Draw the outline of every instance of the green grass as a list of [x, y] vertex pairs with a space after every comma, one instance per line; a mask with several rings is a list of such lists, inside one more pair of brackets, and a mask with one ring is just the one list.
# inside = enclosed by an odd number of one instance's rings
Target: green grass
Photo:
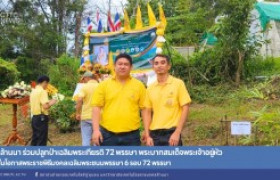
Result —
[[[223, 97], [223, 101], [218, 103], [213, 103], [213, 99], [209, 99], [203, 103], [204, 104], [195, 102], [191, 105], [188, 121], [185, 126], [183, 135], [184, 137], [184, 144], [189, 145], [225, 145], [221, 143], [222, 136], [221, 129], [221, 119], [227, 116], [227, 120], [237, 120], [254, 121], [255, 119], [252, 114], [253, 111], [260, 111], [264, 106], [268, 106], [268, 112], [276, 112], [280, 110], [280, 100], [270, 100], [252, 99], [248, 99], [237, 96], [234, 94], [227, 94]], [[230, 143], [233, 145], [235, 140], [233, 136], [228, 139], [233, 142]], [[234, 92], [239, 95], [240, 91], [239, 91]]]
[[[208, 86], [196, 87], [196, 96], [192, 96], [193, 102], [190, 108], [190, 112], [188, 120], [185, 125], [182, 134], [184, 145], [225, 145], [225, 137], [222, 136], [220, 120], [226, 116], [228, 120], [246, 120], [253, 121], [257, 119], [252, 114], [253, 111], [260, 111], [265, 106], [267, 106], [267, 112], [276, 112], [280, 110], [280, 103], [279, 99], [272, 100], [270, 99], [267, 100], [255, 98], [248, 98], [244, 92], [244, 88], [242, 87], [238, 89], [225, 85], [224, 87], [220, 86], [212, 87]], [[55, 146], [73, 146], [81, 144], [81, 137], [79, 129], [74, 132], [64, 134], [60, 133], [55, 124], [50, 124], [49, 136], [53, 144], [48, 144]], [[0, 138], [0, 142], [4, 140], [11, 129], [11, 122], [12, 108], [8, 105], [0, 105], [0, 131], [3, 132]], [[253, 145], [252, 138], [242, 138], [240, 139], [230, 136], [228, 145], [236, 145], [249, 144]], [[26, 124], [25, 128], [28, 133], [27, 138], [31, 133], [31, 128], [29, 124]], [[200, 99], [194, 98], [196, 97], [200, 97]]]
[[11, 122], [12, 118], [11, 120], [12, 110], [11, 105], [6, 105], [0, 104], [0, 126], [3, 125], [5, 125], [11, 123]]

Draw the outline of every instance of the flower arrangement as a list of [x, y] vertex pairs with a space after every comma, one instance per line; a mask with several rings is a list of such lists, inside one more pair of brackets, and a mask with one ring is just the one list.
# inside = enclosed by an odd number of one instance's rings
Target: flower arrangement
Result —
[[49, 96], [52, 96], [58, 93], [58, 89], [49, 83], [46, 90], [47, 90]]
[[26, 84], [22, 81], [22, 82], [18, 83], [20, 82], [15, 83], [14, 85], [10, 86], [5, 90], [0, 93], [0, 97], [5, 98], [17, 99], [22, 98], [26, 96], [29, 96], [31, 91], [31, 86]]
[[48, 94], [51, 98], [56, 100], [58, 101], [62, 101], [65, 97], [65, 96], [59, 93], [58, 94], [58, 89], [56, 87], [49, 83], [46, 90], [47, 90]]
[[78, 70], [80, 73], [81, 74], [85, 73], [86, 71], [90, 71], [94, 73], [95, 74], [110, 74], [111, 72], [111, 71], [108, 65], [106, 65], [104, 66], [98, 63], [94, 63], [93, 66], [88, 60], [87, 62], [82, 64]]
[[107, 75], [111, 74], [111, 71], [109, 67], [108, 66], [108, 65], [104, 66], [101, 66], [100, 71], [99, 69], [100, 74], [109, 74]]
[[[108, 78], [109, 76], [110, 78], [111, 70], [109, 67], [109, 65], [106, 65], [104, 66], [98, 63], [91, 64], [89, 61], [87, 61], [81, 65], [79, 69], [80, 70], [78, 70], [81, 75], [85, 73], [87, 71], [89, 71], [93, 73], [99, 80], [100, 81], [101, 81]], [[81, 78], [80, 83], [83, 83], [82, 79]]]

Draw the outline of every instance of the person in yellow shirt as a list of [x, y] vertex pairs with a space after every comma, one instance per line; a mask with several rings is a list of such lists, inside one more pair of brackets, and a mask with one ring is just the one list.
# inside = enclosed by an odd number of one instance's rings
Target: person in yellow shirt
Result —
[[82, 142], [82, 146], [90, 146], [91, 144], [91, 139], [93, 131], [92, 124], [92, 108], [91, 103], [93, 95], [94, 92], [98, 85], [98, 82], [94, 76], [91, 72], [85, 72], [83, 75], [83, 79], [85, 83], [81, 89], [78, 95], [78, 98], [76, 106], [76, 119], [81, 121], [81, 126]]
[[144, 84], [136, 79], [130, 76], [130, 72], [132, 69], [132, 57], [126, 54], [119, 54], [115, 59], [114, 65], [115, 71], [115, 76], [100, 83], [94, 94], [92, 103], [93, 109], [93, 125], [94, 129], [92, 138], [95, 145], [110, 146], [137, 146], [141, 145], [139, 127], [140, 129], [140, 108], [143, 115], [143, 111], [146, 91]]
[[146, 109], [143, 120], [144, 124], [144, 138], [147, 146], [182, 146], [181, 134], [183, 127], [188, 115], [189, 109], [189, 105], [191, 101], [190, 97], [183, 81], [172, 76], [169, 73], [171, 66], [170, 60], [168, 56], [164, 55], [156, 55], [152, 61], [152, 65], [155, 72], [157, 76], [157, 80], [147, 88], [147, 93], [145, 103], [145, 107]]
[[33, 132], [32, 137], [31, 146], [45, 146], [47, 145], [48, 133], [48, 119], [49, 121], [48, 113], [48, 109], [57, 102], [55, 101], [57, 100], [49, 100], [48, 98], [48, 94], [46, 90], [47, 87], [50, 80], [48, 76], [43, 75], [38, 78], [37, 82], [37, 86], [32, 91], [30, 95], [30, 100], [32, 119], [32, 130]]

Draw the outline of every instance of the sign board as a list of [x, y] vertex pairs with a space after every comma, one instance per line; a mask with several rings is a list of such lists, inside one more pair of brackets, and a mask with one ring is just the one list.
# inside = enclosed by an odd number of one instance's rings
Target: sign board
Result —
[[113, 35], [107, 34], [109, 35], [102, 35], [91, 36], [89, 41], [90, 57], [90, 61], [94, 63], [98, 63], [102, 65], [108, 65], [109, 52], [111, 52], [113, 57], [111, 58], [115, 59], [115, 56], [120, 53], [127, 53], [133, 57], [133, 69], [138, 70], [151, 69], [150, 61], [156, 54], [156, 41], [157, 37], [156, 32], [156, 28], [153, 28], [143, 31], [127, 33]]
[[231, 124], [231, 135], [250, 135], [251, 133], [251, 122], [247, 121], [232, 121]]

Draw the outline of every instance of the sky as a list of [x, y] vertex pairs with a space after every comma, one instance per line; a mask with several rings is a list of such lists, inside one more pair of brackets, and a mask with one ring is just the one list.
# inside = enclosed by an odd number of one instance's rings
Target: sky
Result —
[[[83, 22], [87, 23], [86, 22], [87, 17], [90, 17], [94, 24], [97, 23], [96, 20], [97, 9], [99, 9], [100, 15], [100, 19], [102, 20], [102, 24], [104, 28], [107, 23], [107, 13], [109, 9], [109, 0], [88, 0], [88, 2], [85, 8], [83, 15]], [[114, 16], [117, 12], [122, 15], [123, 13], [123, 9], [127, 1], [125, 0], [111, 0], [111, 11], [112, 19], [114, 19]], [[83, 23], [83, 27], [85, 27], [87, 25]], [[94, 28], [96, 28], [95, 25]]]

